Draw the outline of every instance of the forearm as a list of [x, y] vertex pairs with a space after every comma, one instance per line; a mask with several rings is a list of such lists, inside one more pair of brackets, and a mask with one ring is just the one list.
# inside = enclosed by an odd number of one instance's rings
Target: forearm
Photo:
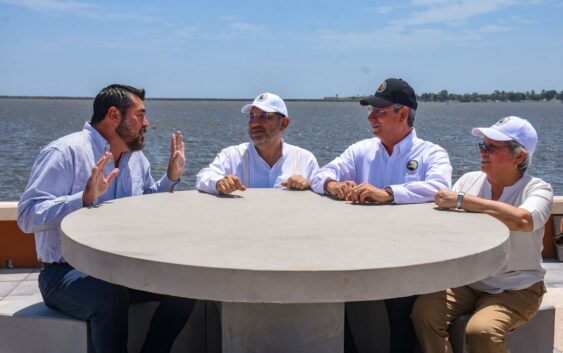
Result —
[[526, 210], [502, 202], [485, 199], [475, 196], [466, 194], [464, 195], [461, 207], [467, 211], [484, 213], [492, 216], [504, 223], [510, 230], [515, 231], [531, 232], [533, 229], [533, 222], [531, 214]]

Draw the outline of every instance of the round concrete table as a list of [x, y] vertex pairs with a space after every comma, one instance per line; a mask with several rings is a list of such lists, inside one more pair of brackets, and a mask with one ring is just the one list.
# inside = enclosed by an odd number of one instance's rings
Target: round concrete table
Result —
[[356, 205], [312, 193], [272, 189], [251, 189], [226, 197], [218, 197], [194, 191], [155, 194], [110, 201], [96, 207], [82, 209], [66, 217], [62, 223], [62, 246], [65, 259], [79, 270], [98, 278], [137, 289], [192, 298], [222, 301], [223, 352], [267, 351], [272, 352], [341, 352], [343, 345], [344, 302], [380, 299], [425, 293], [470, 283], [494, 274], [506, 263], [509, 230], [494, 218], [481, 214], [439, 210], [431, 203], [412, 205]]

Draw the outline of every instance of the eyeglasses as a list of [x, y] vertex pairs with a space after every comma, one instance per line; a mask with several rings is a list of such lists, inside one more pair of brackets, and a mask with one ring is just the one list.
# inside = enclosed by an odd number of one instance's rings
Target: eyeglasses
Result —
[[371, 106], [369, 106], [368, 109], [369, 117], [372, 118], [370, 117], [378, 118], [383, 116], [389, 112], [389, 111], [393, 110], [397, 113], [400, 109], [401, 108], [397, 109], [393, 107], [386, 108], [382, 109]]
[[269, 120], [280, 114], [278, 114], [274, 113], [262, 112], [258, 114], [256, 114], [252, 113], [248, 114], [248, 117], [249, 121], [254, 121], [256, 120], [264, 122]]
[[489, 153], [494, 153], [498, 150], [508, 147], [508, 146], [505, 145], [501, 146], [496, 146], [492, 145], [482, 142], [483, 143], [478, 143], [479, 151], [482, 153], [491, 154]]

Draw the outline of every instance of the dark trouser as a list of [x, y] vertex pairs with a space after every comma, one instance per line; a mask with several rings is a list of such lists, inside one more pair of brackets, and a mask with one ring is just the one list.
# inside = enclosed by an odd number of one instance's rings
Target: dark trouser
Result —
[[[412, 307], [417, 296], [411, 296], [407, 297], [395, 298], [385, 300], [388, 317], [390, 333], [389, 348], [389, 353], [411, 353], [415, 352], [416, 338], [414, 329], [410, 317]], [[349, 324], [347, 315], [345, 315], [345, 353], [357, 353], [358, 351]]]
[[78, 319], [89, 321], [93, 348], [96, 353], [127, 353], [127, 348], [129, 303], [153, 301], [160, 302], [151, 321], [150, 328], [142, 348], [142, 353], [169, 352], [177, 336], [185, 325], [195, 305], [195, 300], [151, 293], [131, 289], [94, 278], [78, 271], [68, 264], [54, 264], [46, 266], [39, 276], [39, 287], [46, 305]]
[[417, 296], [411, 296], [407, 297], [385, 299], [385, 303], [388, 315], [390, 331], [390, 347], [389, 352], [392, 353], [415, 352], [416, 336], [413, 325], [410, 319], [410, 315], [415, 299], [416, 301]]

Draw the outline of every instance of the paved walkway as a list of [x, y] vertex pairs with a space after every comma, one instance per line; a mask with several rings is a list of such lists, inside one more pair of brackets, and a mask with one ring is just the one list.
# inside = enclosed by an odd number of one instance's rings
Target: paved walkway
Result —
[[[37, 285], [38, 269], [0, 269], [0, 313], [3, 304], [13, 303], [15, 301], [32, 302], [41, 297]], [[545, 303], [553, 305], [556, 309], [555, 336], [555, 342], [554, 353], [563, 353], [563, 263], [553, 259], [544, 261], [544, 266], [547, 271], [545, 281], [548, 291], [543, 300]]]
[[555, 328], [555, 346], [554, 353], [559, 353], [563, 352], [563, 263], [553, 259], [543, 261], [547, 271], [545, 281], [548, 291], [544, 297], [543, 302], [553, 305], [556, 309]]

